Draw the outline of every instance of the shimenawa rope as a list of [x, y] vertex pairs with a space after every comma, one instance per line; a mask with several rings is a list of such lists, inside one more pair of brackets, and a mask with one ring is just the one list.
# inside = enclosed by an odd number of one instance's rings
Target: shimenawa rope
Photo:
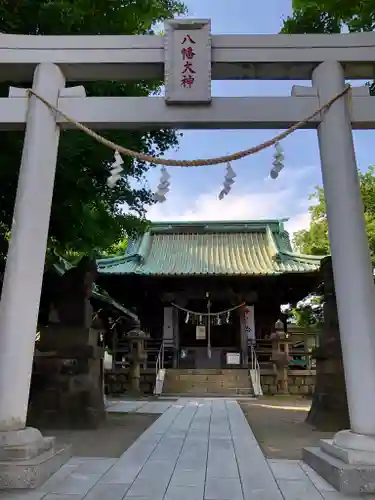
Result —
[[225, 310], [214, 312], [206, 313], [193, 311], [180, 306], [172, 302], [171, 301], [171, 305], [178, 309], [191, 315], [204, 317], [211, 316], [215, 317], [217, 316], [221, 316], [229, 313], [244, 306], [246, 302], [243, 302], [240, 304], [231, 308]]
[[326, 112], [334, 102], [349, 92], [351, 87], [348, 84], [342, 91], [337, 94], [325, 104], [321, 106], [307, 118], [298, 122], [288, 129], [259, 145], [232, 154], [214, 158], [190, 160], [180, 160], [160, 158], [134, 151], [117, 144], [105, 138], [74, 119], [59, 109], [51, 103], [31, 89], [27, 90], [29, 96], [35, 96], [49, 108], [60, 115], [67, 121], [100, 143], [124, 155], [133, 157], [138, 160], [166, 166], [187, 167], [192, 167], [216, 165], [238, 160], [263, 150], [274, 145], [287, 137], [297, 130], [301, 128], [312, 119], [316, 117], [318, 114]]

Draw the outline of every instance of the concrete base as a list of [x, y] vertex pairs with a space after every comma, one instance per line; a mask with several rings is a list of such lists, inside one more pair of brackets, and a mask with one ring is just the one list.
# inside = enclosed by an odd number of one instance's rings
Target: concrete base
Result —
[[[322, 477], [342, 494], [355, 496], [375, 493], [375, 466], [356, 463], [347, 463], [336, 456], [332, 456], [330, 445], [336, 448], [336, 446], [325, 440], [320, 447], [312, 448], [307, 448], [303, 450], [303, 461], [318, 473]], [[331, 453], [327, 453], [327, 444], [329, 451]]]
[[55, 447], [55, 438], [51, 437], [43, 438], [40, 432], [37, 429], [29, 428], [17, 431], [0, 432], [0, 490], [17, 489], [25, 489], [36, 488], [40, 486], [66, 462], [71, 456], [71, 446], [62, 446], [58, 448]]
[[334, 438], [333, 440], [320, 440], [320, 448], [328, 454], [341, 460], [346, 464], [364, 466], [375, 466], [375, 452], [368, 450], [364, 450], [354, 449], [338, 446]]

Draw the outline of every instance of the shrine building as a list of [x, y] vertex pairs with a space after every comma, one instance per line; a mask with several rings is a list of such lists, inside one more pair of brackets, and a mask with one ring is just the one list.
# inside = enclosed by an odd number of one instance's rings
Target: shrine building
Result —
[[143, 235], [130, 243], [124, 256], [98, 260], [99, 281], [112, 295], [137, 311], [142, 327], [154, 339], [164, 340], [165, 349], [173, 353], [173, 368], [225, 368], [235, 365], [244, 368], [248, 366], [249, 345], [255, 340], [268, 337], [280, 315], [280, 304], [295, 303], [304, 297], [317, 285], [320, 257], [301, 255], [293, 252], [288, 234], [284, 226], [285, 220], [264, 220], [258, 221], [182, 222], [153, 222]]

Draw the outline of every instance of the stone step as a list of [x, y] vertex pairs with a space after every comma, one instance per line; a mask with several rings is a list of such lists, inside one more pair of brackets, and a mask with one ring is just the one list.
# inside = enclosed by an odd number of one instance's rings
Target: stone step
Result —
[[236, 388], [246, 388], [251, 387], [251, 382], [247, 381], [241, 384], [236, 384], [235, 382], [231, 383], [224, 381], [218, 381], [214, 383], [194, 381], [195, 380], [181, 382], [171, 381], [167, 379], [164, 385], [167, 387], [202, 387], [225, 388], [229, 388], [227, 389]]
[[193, 383], [195, 382], [180, 384], [175, 384], [177, 383], [172, 384], [167, 381], [164, 385], [165, 388], [169, 388], [171, 391], [174, 387], [179, 390], [183, 390], [183, 388], [212, 388], [212, 390], [216, 390], [227, 389], [229, 390], [234, 389], [239, 389], [241, 388], [246, 389], [252, 386], [250, 382], [246, 384], [229, 384], [221, 383], [215, 384]]
[[224, 398], [222, 399], [229, 398], [243, 398], [256, 399], [256, 398], [252, 389], [249, 389], [248, 391], [228, 392], [219, 393], [215, 392], [208, 392], [204, 393], [191, 391], [192, 392], [172, 393], [168, 393], [168, 397], [179, 398]]
[[191, 375], [219, 375], [240, 374], [249, 371], [246, 369], [180, 369], [172, 368], [168, 370], [170, 374]]
[[174, 386], [178, 387], [187, 386], [218, 387], [237, 388], [241, 387], [246, 388], [251, 386], [251, 382], [247, 380], [242, 382], [243, 383], [238, 383], [238, 381], [198, 381], [194, 380], [186, 381], [171, 381], [167, 379], [165, 383], [166, 386], [170, 387]]
[[229, 395], [227, 396], [234, 395], [254, 395], [252, 388], [224, 389], [221, 391], [216, 391], [209, 388], [200, 390], [199, 388], [189, 388], [191, 389], [179, 391], [171, 390], [167, 392], [169, 396], [170, 394], [177, 395], [185, 394], [194, 395], [198, 395], [198, 394], [206, 396], [207, 395]]
[[163, 394], [180, 394], [184, 393], [205, 395], [209, 394], [232, 395], [253, 395], [253, 391], [248, 369], [202, 369], [198, 370], [186, 369], [167, 369], [163, 390]]
[[247, 373], [242, 375], [228, 374], [169, 374], [169, 379], [182, 380], [188, 380], [192, 378], [199, 380], [215, 380], [219, 379], [232, 380], [243, 380], [249, 376]]
[[198, 375], [197, 376], [193, 375], [169, 376], [168, 374], [168, 379], [177, 383], [189, 382], [193, 380], [198, 383], [215, 383], [219, 381], [224, 381], [228, 383], [234, 383], [248, 381], [249, 377], [248, 376], [242, 377], [230, 377], [232, 376], [227, 377], [223, 375], [210, 376]]

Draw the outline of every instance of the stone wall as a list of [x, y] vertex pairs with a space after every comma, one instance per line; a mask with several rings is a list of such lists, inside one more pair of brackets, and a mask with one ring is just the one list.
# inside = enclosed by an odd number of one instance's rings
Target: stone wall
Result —
[[61, 352], [46, 356], [36, 355], [34, 362], [34, 367], [31, 384], [28, 414], [28, 425], [40, 428], [97, 428], [105, 419], [105, 413], [102, 372], [102, 349], [83, 345], [80, 349], [76, 347], [73, 352], [65, 354]]
[[[106, 395], [117, 395], [129, 393], [131, 389], [130, 383], [129, 370], [120, 370], [116, 371], [108, 370], [104, 370], [104, 379], [105, 391]], [[156, 376], [155, 375], [155, 370], [151, 369], [151, 370], [144, 369], [146, 370], [141, 370], [140, 379], [140, 387], [141, 391], [145, 394], [152, 394]]]
[[68, 327], [58, 324], [40, 329], [40, 339], [36, 345], [30, 391], [28, 414], [28, 425], [43, 429], [50, 428], [95, 428], [100, 426], [106, 417], [103, 385], [103, 360], [104, 352], [103, 348], [98, 346], [99, 331], [81, 327]]
[[[315, 370], [289, 370], [288, 375], [288, 389], [290, 394], [301, 395], [312, 395], [314, 391], [316, 378]], [[276, 379], [275, 373], [271, 370], [267, 371], [265, 370], [261, 372], [261, 382], [264, 395], [273, 395], [277, 394]]]

